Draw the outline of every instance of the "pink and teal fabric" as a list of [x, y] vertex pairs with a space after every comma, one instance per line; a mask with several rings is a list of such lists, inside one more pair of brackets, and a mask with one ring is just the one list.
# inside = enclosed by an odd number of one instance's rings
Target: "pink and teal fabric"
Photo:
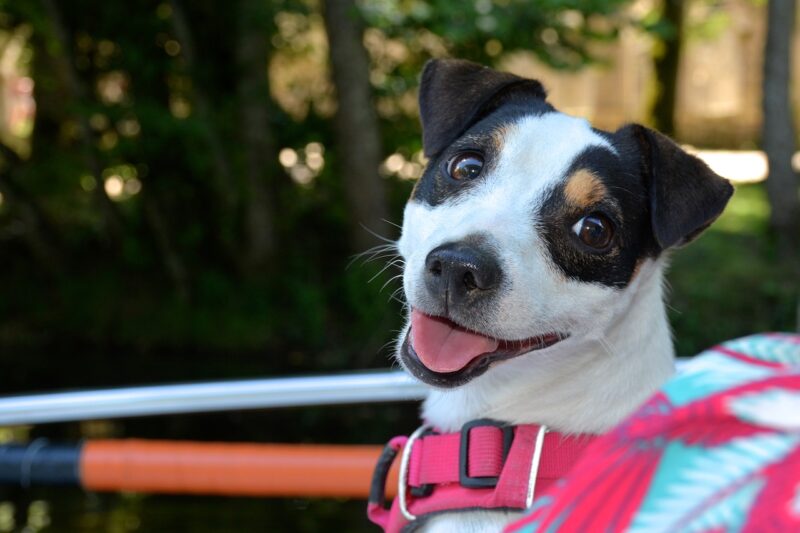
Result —
[[800, 335], [766, 334], [747, 337], [720, 345], [695, 358], [629, 419], [590, 447], [567, 477], [537, 498], [527, 516], [506, 529], [507, 533], [608, 532], [800, 532]]

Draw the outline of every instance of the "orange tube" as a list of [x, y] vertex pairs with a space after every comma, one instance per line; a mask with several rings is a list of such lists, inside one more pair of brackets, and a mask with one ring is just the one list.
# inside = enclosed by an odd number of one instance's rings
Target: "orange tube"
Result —
[[[367, 498], [373, 470], [383, 447], [365, 445], [244, 444], [132, 440], [95, 440], [84, 443], [80, 466], [81, 479], [84, 489], [100, 491], [125, 491], [155, 493], [184, 493], [241, 496], [324, 497]], [[397, 467], [395, 463], [385, 486], [388, 499], [396, 493]]]

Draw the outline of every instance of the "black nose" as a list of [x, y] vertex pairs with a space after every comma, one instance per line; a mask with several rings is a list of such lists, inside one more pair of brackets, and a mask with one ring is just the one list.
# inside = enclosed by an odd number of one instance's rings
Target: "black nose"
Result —
[[501, 270], [494, 255], [490, 252], [463, 242], [441, 245], [430, 252], [426, 258], [425, 265], [426, 269], [425, 276], [426, 285], [431, 296], [440, 299], [448, 307], [459, 305], [468, 299], [491, 294], [499, 285], [501, 278]]

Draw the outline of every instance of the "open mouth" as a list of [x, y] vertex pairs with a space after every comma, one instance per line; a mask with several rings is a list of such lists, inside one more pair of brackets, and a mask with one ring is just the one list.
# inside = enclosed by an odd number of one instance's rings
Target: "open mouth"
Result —
[[429, 316], [412, 308], [411, 317], [411, 326], [403, 342], [401, 349], [401, 356], [408, 369], [415, 377], [428, 384], [443, 387], [453, 387], [461, 385], [484, 373], [492, 364], [551, 346], [564, 339], [567, 335], [559, 333], [551, 333], [520, 340], [504, 340], [491, 337], [466, 329], [443, 317]]

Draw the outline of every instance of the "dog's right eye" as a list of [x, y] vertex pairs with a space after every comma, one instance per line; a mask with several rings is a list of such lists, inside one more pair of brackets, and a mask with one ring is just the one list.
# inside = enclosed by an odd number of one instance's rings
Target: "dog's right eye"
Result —
[[462, 152], [452, 157], [448, 162], [447, 167], [447, 172], [450, 177], [456, 180], [468, 180], [473, 179], [479, 176], [484, 165], [484, 160], [482, 155], [476, 152]]
[[592, 248], [598, 250], [606, 249], [611, 243], [614, 234], [613, 225], [609, 219], [604, 215], [600, 213], [593, 213], [583, 217], [572, 226], [572, 231], [583, 243]]

